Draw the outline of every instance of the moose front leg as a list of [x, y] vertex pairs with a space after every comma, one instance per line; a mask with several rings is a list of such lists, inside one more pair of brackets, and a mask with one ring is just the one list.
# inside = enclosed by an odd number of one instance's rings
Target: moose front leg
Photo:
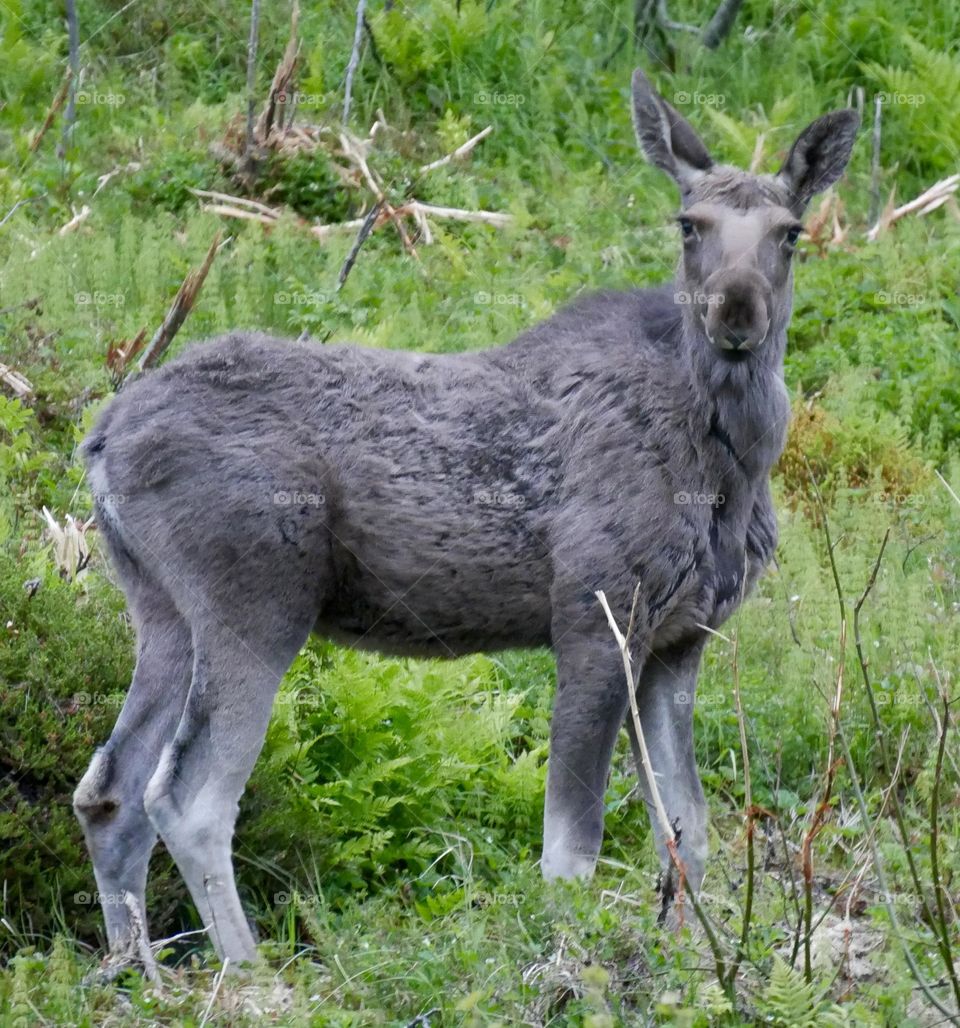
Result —
[[545, 879], [591, 877], [599, 854], [603, 831], [604, 796], [612, 755], [628, 701], [620, 655], [610, 634], [589, 637], [565, 638], [557, 647], [557, 690], [552, 720], [544, 824], [544, 842], [541, 866]]
[[[653, 771], [668, 818], [680, 837], [678, 851], [689, 883], [698, 893], [704, 877], [707, 852], [707, 808], [695, 760], [693, 733], [693, 713], [696, 685], [705, 638], [689, 644], [652, 652], [645, 663], [638, 683], [637, 698], [641, 724]], [[651, 816], [658, 853], [665, 873], [664, 896], [668, 902], [676, 885], [676, 871], [668, 851], [662, 826], [653, 815], [653, 804], [642, 768], [632, 719], [627, 717], [627, 725], [638, 766], [641, 783]]]

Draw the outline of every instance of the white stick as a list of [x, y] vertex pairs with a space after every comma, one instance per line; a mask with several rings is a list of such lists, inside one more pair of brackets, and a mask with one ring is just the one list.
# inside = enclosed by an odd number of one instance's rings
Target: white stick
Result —
[[273, 218], [279, 218], [280, 212], [266, 205], [256, 201], [219, 192], [190, 188], [190, 192], [199, 198], [210, 199], [241, 207], [247, 207], [265, 214]]
[[417, 212], [429, 216], [467, 222], [481, 222], [491, 224], [498, 227], [504, 227], [512, 222], [512, 216], [508, 214], [481, 210], [473, 211], [448, 207], [442, 207], [413, 200], [399, 207], [397, 212]]
[[659, 791], [654, 770], [651, 764], [637, 704], [628, 642], [619, 628], [613, 616], [604, 593], [601, 589], [595, 594], [604, 611], [621, 653], [628, 689], [630, 707], [645, 775], [657, 818], [668, 842], [675, 843], [675, 834], [670, 822]]
[[479, 142], [492, 133], [493, 127], [491, 124], [448, 155], [420, 167], [420, 173], [426, 173], [448, 164], [469, 154]]
[[199, 1028], [204, 1028], [210, 1014], [217, 995], [222, 983], [230, 963], [230, 957], [225, 957], [222, 967], [215, 981], [213, 989], [200, 1023]]

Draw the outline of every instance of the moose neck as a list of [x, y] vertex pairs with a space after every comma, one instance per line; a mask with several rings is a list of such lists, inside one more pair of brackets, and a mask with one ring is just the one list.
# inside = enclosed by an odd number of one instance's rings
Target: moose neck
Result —
[[700, 417], [707, 435], [722, 442], [723, 447], [734, 457], [739, 468], [750, 477], [767, 474], [783, 448], [789, 415], [789, 400], [783, 376], [788, 314], [772, 323], [767, 338], [757, 350], [739, 357], [729, 357], [711, 344], [694, 312], [688, 309], [683, 312], [682, 344], [694, 393], [705, 400]]

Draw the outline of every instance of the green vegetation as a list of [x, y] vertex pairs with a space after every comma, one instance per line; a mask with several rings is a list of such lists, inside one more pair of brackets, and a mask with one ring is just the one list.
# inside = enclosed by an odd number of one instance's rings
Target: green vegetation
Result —
[[[265, 966], [219, 987], [206, 1023], [406, 1024], [431, 1010], [430, 1025], [942, 1024], [910, 973], [904, 948], [947, 1007], [952, 996], [891, 810], [890, 770], [926, 905], [935, 908], [929, 808], [939, 796], [939, 873], [949, 892], [960, 871], [956, 728], [951, 728], [938, 781], [939, 689], [955, 697], [960, 634], [960, 508], [935, 473], [960, 489], [960, 224], [948, 209], [906, 218], [867, 243], [871, 188], [870, 131], [864, 131], [840, 191], [843, 242], [802, 246], [787, 376], [795, 407], [793, 434], [774, 482], [782, 525], [777, 567], [709, 651], [697, 701], [698, 756], [712, 811], [712, 855], [703, 902], [730, 954], [742, 929], [747, 855], [740, 734], [733, 697], [734, 637], [751, 767], [758, 865], [752, 929], [731, 1003], [699, 928], [672, 934], [656, 926], [656, 858], [625, 739], [615, 760], [601, 870], [589, 886], [545, 887], [537, 871], [553, 668], [547, 653], [512, 653], [439, 663], [369, 657], [312, 641], [285, 677], [264, 751], [242, 805], [236, 849], [242, 895], [260, 930]], [[342, 291], [335, 286], [354, 233], [317, 240], [305, 226], [359, 217], [366, 195], [338, 175], [336, 145], [268, 157], [246, 186], [215, 148], [242, 133], [249, 6], [235, 0], [126, 6], [101, 0], [79, 5], [83, 97], [62, 157], [63, 111], [32, 150], [68, 61], [61, 3], [6, 1], [0, 15], [0, 362], [30, 380], [22, 401], [0, 388], [0, 1023], [201, 1024], [218, 966], [196, 934], [170, 942], [162, 994], [132, 972], [107, 985], [89, 981], [104, 942], [93, 877], [69, 800], [96, 744], [107, 737], [129, 679], [134, 647], [121, 599], [97, 549], [79, 582], [60, 578], [39, 512], [88, 518], [91, 502], [74, 449], [112, 388], [107, 348], [158, 326], [187, 272], [199, 265], [217, 229], [229, 235], [172, 350], [232, 326], [422, 350], [462, 350], [503, 343], [583, 290], [665, 281], [677, 255], [673, 187], [637, 155], [628, 110], [629, 71], [641, 62], [722, 159], [774, 169], [799, 127], [864, 87], [868, 125], [877, 91], [885, 95], [879, 196], [904, 202], [959, 168], [960, 8], [924, 0], [786, 5], [749, 0], [720, 50], [705, 51], [692, 34], [670, 32], [675, 73], [632, 43], [633, 5], [417, 0], [369, 8], [370, 33], [353, 87], [352, 130], [364, 137], [381, 109], [386, 123], [369, 156], [395, 206], [407, 199], [513, 215], [509, 228], [431, 220], [435, 240], [411, 258], [388, 223], [368, 238]], [[298, 123], [338, 131], [355, 11], [324, 0], [301, 11]], [[808, 982], [796, 927], [803, 894], [800, 848], [823, 793], [833, 691], [844, 659], [841, 727], [857, 776], [841, 758], [823, 826], [812, 845], [816, 931]], [[199, 927], [175, 868], [161, 849], [154, 859], [148, 905], [156, 939]], [[263, 5], [256, 85], [262, 100], [289, 36], [287, 5]], [[270, 226], [203, 213], [191, 188], [256, 198], [285, 212]], [[888, 528], [887, 550], [861, 614], [862, 641], [882, 728], [879, 739], [853, 641], [852, 607], [868, 582]], [[821, 489], [848, 614], [846, 653], [821, 512], [810, 484], [811, 468]], [[420, 166], [451, 151], [489, 124], [495, 128], [467, 160], [421, 175]], [[703, 25], [712, 6], [675, 0], [671, 17]], [[948, 895], [945, 936], [960, 960], [960, 930]], [[870, 845], [881, 857], [887, 884], [878, 881]]]

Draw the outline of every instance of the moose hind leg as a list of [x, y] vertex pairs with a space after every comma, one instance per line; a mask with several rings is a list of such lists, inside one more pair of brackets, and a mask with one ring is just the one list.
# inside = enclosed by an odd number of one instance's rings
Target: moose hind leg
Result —
[[135, 938], [128, 897], [133, 898], [145, 923], [144, 895], [149, 861], [157, 836], [143, 806], [143, 791], [159, 760], [162, 747], [173, 735], [189, 688], [192, 659], [191, 633], [172, 602], [159, 587], [142, 581], [134, 588], [131, 603], [138, 631], [137, 663], [126, 699], [109, 741], [98, 750], [74, 794], [74, 809], [82, 827], [92, 861], [111, 954], [123, 957], [135, 956]]
[[599, 855], [603, 832], [604, 797], [613, 751], [627, 704], [627, 694], [619, 654], [610, 634], [566, 639], [557, 649], [557, 693], [552, 717], [541, 870], [546, 879], [591, 877]]
[[274, 696], [279, 681], [309, 633], [311, 617], [269, 633], [278, 626], [260, 610], [260, 626], [252, 614], [247, 625], [230, 628], [215, 614], [194, 617], [194, 660], [192, 681], [181, 721], [146, 789], [145, 802], [148, 814], [178, 866], [220, 957], [236, 963], [255, 959], [255, 943], [236, 892], [231, 849], [239, 801], [264, 740]]
[[[680, 833], [678, 853], [683, 863], [687, 880], [695, 892], [699, 891], [704, 877], [707, 854], [707, 807], [695, 759], [693, 731], [693, 711], [697, 677], [705, 641], [700, 639], [690, 645], [652, 652], [643, 667], [637, 690], [637, 700], [642, 728], [661, 797], [669, 820]], [[676, 883], [676, 876], [661, 825], [652, 817], [654, 834], [661, 865], [666, 873], [664, 897], [668, 902]], [[633, 724], [628, 717], [628, 728], [637, 760], [641, 783], [649, 810], [653, 811], [652, 799], [647, 788], [647, 780], [642, 771]]]

